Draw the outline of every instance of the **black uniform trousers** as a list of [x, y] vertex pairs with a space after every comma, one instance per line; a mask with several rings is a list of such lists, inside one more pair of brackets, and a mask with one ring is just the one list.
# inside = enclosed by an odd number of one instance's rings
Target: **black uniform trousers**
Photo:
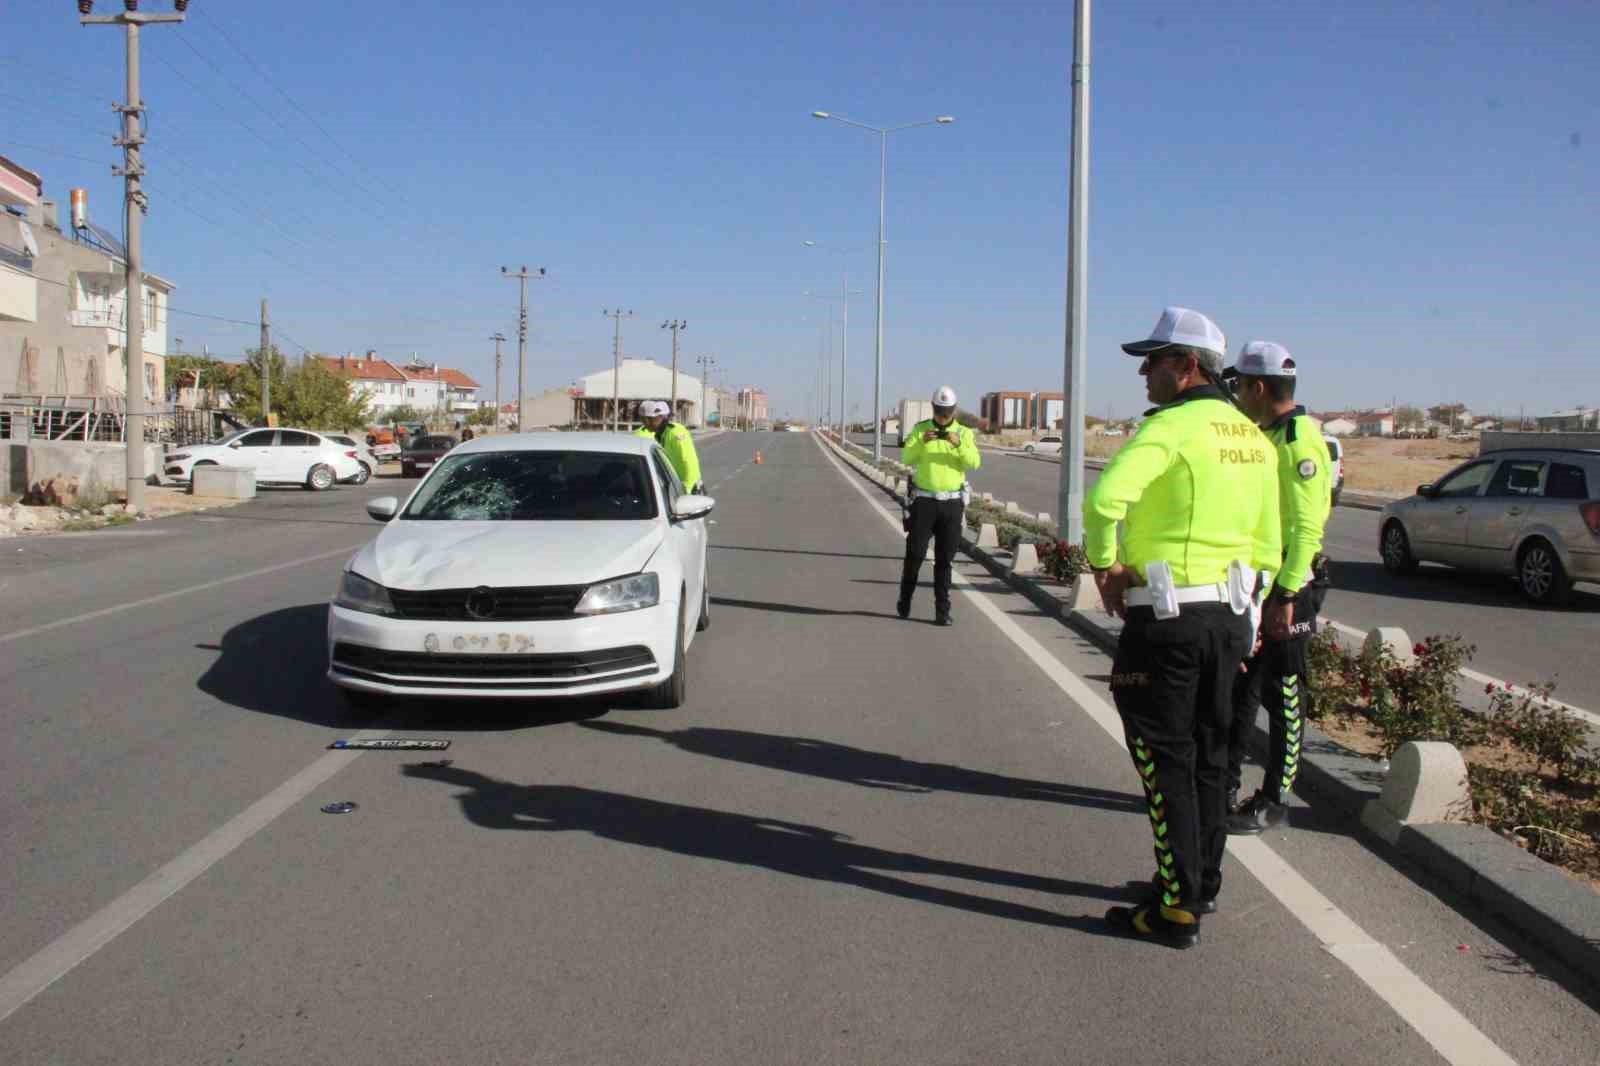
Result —
[[1234, 675], [1249, 649], [1249, 620], [1224, 603], [1182, 605], [1179, 617], [1157, 621], [1152, 607], [1130, 607], [1113, 662], [1112, 694], [1124, 726], [1127, 744], [1145, 791], [1164, 906], [1194, 909], [1199, 900], [1215, 898], [1221, 888], [1221, 865], [1227, 839], [1225, 785]]
[[936, 612], [949, 612], [952, 565], [959, 546], [964, 510], [963, 500], [959, 497], [947, 500], [938, 500], [927, 497], [914, 497], [911, 504], [899, 598], [901, 603], [909, 605], [916, 587], [929, 542], [933, 541], [935, 550], [934, 589]]
[[1242, 767], [1259, 709], [1266, 707], [1269, 723], [1269, 745], [1262, 788], [1266, 798], [1279, 803], [1292, 791], [1300, 760], [1304, 723], [1312, 715], [1313, 695], [1307, 677], [1307, 648], [1316, 631], [1316, 620], [1327, 591], [1308, 582], [1295, 596], [1291, 637], [1282, 641], [1264, 637], [1260, 652], [1246, 661], [1247, 672], [1236, 677], [1233, 690], [1234, 716], [1229, 738], [1228, 791], [1236, 794], [1242, 782]]

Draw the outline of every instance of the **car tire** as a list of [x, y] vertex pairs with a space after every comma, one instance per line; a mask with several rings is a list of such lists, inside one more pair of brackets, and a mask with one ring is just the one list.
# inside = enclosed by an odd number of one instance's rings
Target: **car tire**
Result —
[[1385, 568], [1389, 573], [1397, 575], [1407, 575], [1415, 573], [1419, 566], [1419, 561], [1411, 551], [1407, 534], [1399, 521], [1392, 520], [1384, 526], [1380, 542], [1380, 553]]
[[1034, 453], [1036, 449], [1032, 444], [1024, 445], [1024, 452], [1028, 454]]
[[304, 486], [310, 491], [324, 491], [332, 487], [336, 482], [336, 477], [332, 468], [326, 464], [317, 464], [309, 470]]
[[1331, 499], [1331, 506], [1335, 507], [1339, 506], [1340, 501], [1342, 494], [1342, 483], [1332, 490]]
[[373, 476], [373, 470], [364, 463], [360, 463], [360, 472], [350, 479], [349, 483], [358, 486], [366, 484]]
[[1570, 600], [1572, 584], [1554, 547], [1542, 539], [1533, 539], [1519, 551], [1517, 562], [1517, 582], [1519, 590], [1526, 599], [1536, 604], [1550, 606], [1565, 604]]
[[668, 679], [649, 690], [647, 703], [650, 708], [668, 710], [680, 708], [686, 700], [686, 660], [684, 634], [685, 609], [681, 601], [677, 621], [673, 672]]
[[402, 463], [401, 468], [401, 474], [402, 478], [413, 478], [417, 477], [414, 465], [410, 464]]

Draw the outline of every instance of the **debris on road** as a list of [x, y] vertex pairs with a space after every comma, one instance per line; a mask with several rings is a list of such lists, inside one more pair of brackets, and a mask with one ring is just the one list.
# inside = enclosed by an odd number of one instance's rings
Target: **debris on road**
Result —
[[349, 801], [340, 801], [323, 805], [320, 809], [323, 813], [334, 814], [343, 814], [350, 813], [356, 810], [358, 806], [355, 802]]
[[338, 740], [329, 745], [329, 749], [338, 750], [447, 750], [452, 742], [446, 739], [399, 738]]

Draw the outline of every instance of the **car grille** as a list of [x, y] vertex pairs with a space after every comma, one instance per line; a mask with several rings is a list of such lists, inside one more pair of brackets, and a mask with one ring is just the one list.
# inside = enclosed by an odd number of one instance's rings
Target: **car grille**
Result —
[[545, 682], [547, 687], [562, 687], [607, 681], [653, 672], [657, 662], [646, 646], [632, 646], [577, 653], [523, 654], [443, 654], [395, 651], [337, 642], [333, 650], [334, 669], [351, 675], [389, 682], [400, 678], [427, 683], [515, 681], [523, 688], [525, 682]]
[[480, 613], [468, 613], [467, 602], [478, 590], [467, 588], [426, 591], [389, 590], [391, 601], [400, 617], [417, 620], [462, 621], [517, 621], [574, 618], [574, 609], [588, 587], [580, 585], [491, 589], [493, 606], [487, 613], [483, 609], [486, 605], [481, 596], [476, 603]]

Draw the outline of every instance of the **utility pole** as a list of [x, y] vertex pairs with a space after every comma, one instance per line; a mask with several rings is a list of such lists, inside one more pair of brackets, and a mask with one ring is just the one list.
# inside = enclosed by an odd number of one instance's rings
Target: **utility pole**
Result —
[[1072, 71], [1072, 128], [1069, 187], [1068, 263], [1064, 389], [1066, 398], [1062, 436], [1063, 450], [1058, 496], [1059, 533], [1070, 544], [1080, 544], [1083, 538], [1084, 458], [1085, 441], [1086, 299], [1089, 148], [1090, 20], [1091, 0], [1076, 0], [1074, 61]]
[[264, 425], [271, 425], [271, 378], [272, 362], [270, 352], [270, 323], [267, 298], [263, 297], [261, 301], [259, 350], [262, 363], [262, 416]]
[[614, 356], [613, 397], [612, 412], [612, 432], [619, 431], [619, 396], [620, 374], [620, 321], [626, 317], [633, 317], [633, 310], [603, 310], [604, 315], [613, 319], [615, 324], [613, 352]]
[[687, 327], [686, 321], [676, 320], [670, 320], [663, 323], [661, 328], [672, 330], [672, 378], [670, 407], [673, 419], [677, 417], [676, 405], [678, 393], [677, 383], [678, 371], [678, 334]]
[[126, 31], [126, 103], [117, 107], [122, 119], [122, 135], [115, 141], [125, 152], [123, 168], [113, 170], [125, 178], [125, 320], [126, 402], [124, 428], [127, 508], [135, 512], [143, 509], [145, 496], [145, 427], [142, 244], [142, 220], [150, 202], [142, 189], [143, 102], [140, 88], [139, 35], [142, 25], [183, 22], [188, 0], [175, 0], [175, 15], [137, 13], [137, 0], [125, 0], [126, 11], [110, 16], [92, 16], [93, 0], [77, 0], [81, 25], [121, 25]]
[[517, 432], [524, 432], [526, 427], [524, 382], [526, 359], [527, 319], [527, 282], [530, 278], [541, 279], [545, 276], [545, 269], [541, 267], [532, 274], [524, 264], [517, 273], [511, 273], [505, 265], [501, 267], [502, 275], [509, 278], [517, 278], [520, 283], [520, 300], [518, 333], [519, 347], [517, 418]]
[[502, 363], [501, 345], [507, 339], [498, 331], [488, 339], [495, 341], [495, 357], [494, 361], [495, 373], [495, 382], [494, 419], [491, 425], [494, 431], [498, 431], [501, 408], [501, 394], [500, 390]]
[[[700, 420], [702, 427], [708, 426], [709, 409], [707, 403], [707, 380], [716, 364], [715, 357], [702, 355], [695, 360], [702, 369], [701, 375], [702, 389], [701, 416]], [[720, 412], [719, 414], [719, 429], [720, 425]]]

